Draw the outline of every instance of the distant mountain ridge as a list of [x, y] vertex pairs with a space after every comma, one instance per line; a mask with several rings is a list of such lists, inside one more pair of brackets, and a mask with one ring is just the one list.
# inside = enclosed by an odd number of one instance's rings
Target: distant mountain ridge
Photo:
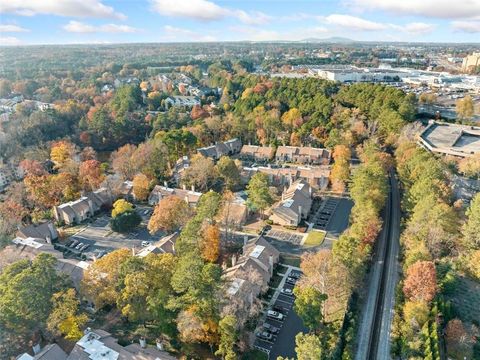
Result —
[[299, 41], [299, 42], [314, 43], [353, 43], [357, 41], [355, 40], [343, 37], [330, 37], [328, 38], [307, 38]]

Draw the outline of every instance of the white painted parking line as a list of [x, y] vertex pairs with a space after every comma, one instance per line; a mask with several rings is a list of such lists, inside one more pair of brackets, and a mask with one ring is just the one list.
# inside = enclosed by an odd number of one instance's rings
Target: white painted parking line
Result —
[[283, 303], [285, 303], [289, 305], [291, 305], [294, 303], [292, 302], [287, 301], [289, 300], [285, 300], [278, 298], [277, 297], [277, 301], [279, 301]]

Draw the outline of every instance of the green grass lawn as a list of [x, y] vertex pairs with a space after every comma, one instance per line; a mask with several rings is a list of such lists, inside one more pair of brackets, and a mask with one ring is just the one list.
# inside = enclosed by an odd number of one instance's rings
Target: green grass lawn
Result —
[[306, 239], [304, 243], [304, 246], [318, 246], [322, 244], [325, 238], [327, 232], [323, 231], [313, 230], [308, 233], [308, 234]]

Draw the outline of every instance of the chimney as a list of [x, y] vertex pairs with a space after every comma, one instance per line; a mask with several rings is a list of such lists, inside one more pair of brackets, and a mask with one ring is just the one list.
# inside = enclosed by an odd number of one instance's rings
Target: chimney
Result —
[[184, 198], [186, 203], [189, 204], [189, 200], [188, 196], [184, 196], [186, 197]]
[[55, 230], [52, 223], [50, 222], [47, 223], [47, 225], [50, 233], [53, 237], [55, 234]]
[[183, 190], [186, 190], [186, 185], [184, 183], [182, 187], [183, 187]]
[[244, 235], [244, 244], [243, 244], [245, 247], [248, 241], [248, 236], [246, 235]]
[[300, 204], [298, 208], [299, 214], [299, 220], [303, 217], [302, 212], [302, 207]]
[[271, 272], [273, 271], [274, 261], [273, 262], [273, 257], [271, 254], [269, 257], [269, 267]]
[[146, 339], [143, 337], [142, 336], [139, 340], [139, 341], [141, 348], [146, 348]]
[[132, 256], [135, 256], [135, 247], [132, 247]]
[[191, 185], [191, 191], [194, 192], [195, 192], [195, 185]]
[[311, 198], [312, 192], [312, 188], [313, 187], [309, 186], [309, 194]]
[[233, 268], [236, 264], [237, 258], [236, 260], [236, 255], [233, 255], [231, 260], [232, 262], [232, 266]]
[[167, 188], [168, 188], [168, 184], [167, 181], [164, 181], [164, 187]]
[[253, 294], [250, 290], [248, 297], [248, 300], [251, 307], [253, 303]]
[[161, 351], [165, 350], [164, 349], [163, 343], [162, 343], [160, 339], [157, 339], [156, 344], [157, 349]]

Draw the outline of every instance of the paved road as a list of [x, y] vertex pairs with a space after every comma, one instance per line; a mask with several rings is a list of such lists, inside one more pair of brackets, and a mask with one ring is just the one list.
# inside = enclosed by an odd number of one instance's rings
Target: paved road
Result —
[[385, 211], [384, 225], [378, 241], [369, 278], [369, 289], [366, 302], [363, 309], [359, 332], [360, 336], [357, 352], [355, 359], [360, 360], [374, 359], [385, 360], [390, 358], [390, 335], [396, 285], [398, 278], [399, 229], [400, 223], [400, 203], [397, 182], [392, 172], [390, 176], [390, 191]]

